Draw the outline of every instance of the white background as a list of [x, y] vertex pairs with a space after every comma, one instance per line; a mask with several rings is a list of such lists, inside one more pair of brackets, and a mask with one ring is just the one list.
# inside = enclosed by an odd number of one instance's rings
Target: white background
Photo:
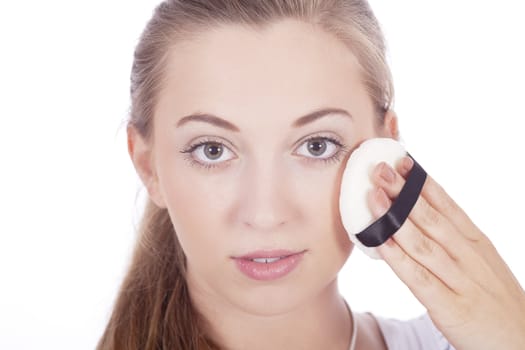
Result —
[[[2, 1], [0, 5], [0, 349], [93, 349], [105, 326], [119, 285], [130, 258], [130, 251], [136, 237], [133, 225], [138, 220], [143, 193], [137, 197], [139, 182], [126, 151], [125, 130], [123, 126], [129, 106], [128, 85], [134, 46], [157, 1], [54, 1]], [[521, 283], [525, 285], [525, 265], [522, 258], [525, 229], [523, 224], [525, 191], [523, 183], [524, 118], [523, 102], [525, 74], [524, 13], [519, 1], [468, 1], [374, 0], [372, 4], [387, 36], [397, 95], [396, 104], [402, 136], [409, 151], [467, 212], [477, 225], [490, 237]], [[356, 249], [340, 274], [340, 289], [355, 311], [371, 311], [383, 316], [407, 319], [425, 310], [383, 262], [369, 259]]]

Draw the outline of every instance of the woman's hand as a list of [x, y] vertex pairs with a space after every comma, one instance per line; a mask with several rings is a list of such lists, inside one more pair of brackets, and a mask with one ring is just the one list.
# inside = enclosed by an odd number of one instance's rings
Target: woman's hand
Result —
[[[480, 231], [463, 211], [428, 174], [421, 194], [405, 223], [391, 238], [377, 249], [380, 255], [426, 308], [435, 325], [457, 350], [525, 350], [525, 292], [488, 238]], [[377, 218], [383, 215], [399, 193], [413, 164], [409, 157], [405, 157], [396, 171], [382, 162], [374, 169], [373, 178], [376, 188], [369, 196], [372, 211]]]

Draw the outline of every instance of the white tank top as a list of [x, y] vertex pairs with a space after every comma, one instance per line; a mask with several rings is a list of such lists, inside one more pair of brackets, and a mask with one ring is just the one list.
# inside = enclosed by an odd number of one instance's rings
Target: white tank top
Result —
[[377, 321], [380, 329], [384, 337], [388, 350], [456, 350], [435, 326], [427, 313], [425, 313], [415, 318], [407, 320], [399, 320], [390, 318], [386, 318], [371, 314]]

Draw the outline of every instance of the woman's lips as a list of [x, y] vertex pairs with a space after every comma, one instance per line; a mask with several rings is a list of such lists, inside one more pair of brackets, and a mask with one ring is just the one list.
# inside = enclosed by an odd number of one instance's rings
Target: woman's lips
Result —
[[246, 259], [265, 258], [269, 258], [284, 257], [292, 255], [303, 252], [301, 251], [294, 251], [281, 249], [279, 250], [259, 250], [251, 252], [242, 256], [237, 257], [235, 258]]
[[[284, 276], [291, 272], [300, 262], [303, 256], [306, 251], [294, 252], [287, 250], [274, 250], [270, 251], [257, 251], [233, 259], [240, 271], [250, 278], [261, 281], [275, 280]], [[257, 261], [253, 261], [253, 259], [257, 259]]]

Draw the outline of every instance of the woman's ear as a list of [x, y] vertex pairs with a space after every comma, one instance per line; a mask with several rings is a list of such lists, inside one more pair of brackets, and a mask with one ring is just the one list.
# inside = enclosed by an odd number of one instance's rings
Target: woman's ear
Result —
[[381, 133], [382, 137], [389, 137], [399, 141], [399, 132], [397, 115], [396, 114], [393, 110], [390, 109], [385, 113], [384, 122], [381, 128]]
[[153, 154], [151, 147], [138, 132], [134, 126], [127, 126], [127, 132], [128, 152], [138, 175], [148, 192], [150, 198], [158, 207], [162, 208], [166, 207], [160, 188], [157, 174], [155, 170]]

